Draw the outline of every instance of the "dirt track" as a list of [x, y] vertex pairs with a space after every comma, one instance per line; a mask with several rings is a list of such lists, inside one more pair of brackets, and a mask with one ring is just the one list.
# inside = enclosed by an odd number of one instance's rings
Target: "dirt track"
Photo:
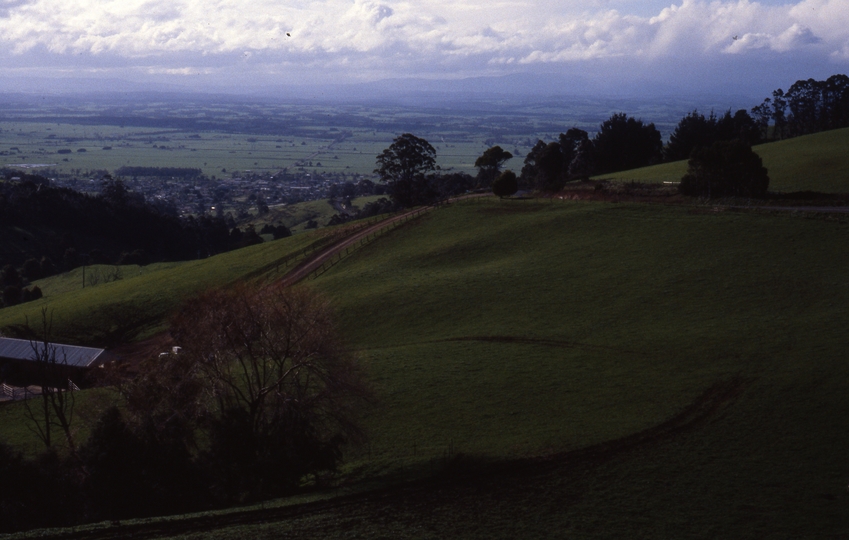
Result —
[[314, 271], [338, 255], [344, 250], [352, 247], [365, 239], [399, 223], [417, 217], [434, 209], [434, 207], [426, 207], [411, 211], [386, 219], [350, 235], [318, 252], [304, 261], [282, 278], [281, 282], [285, 285], [293, 285], [305, 278]]
[[43, 531], [39, 538], [98, 540], [116, 538], [150, 539], [202, 533], [238, 526], [267, 525], [297, 519], [296, 531], [284, 526], [274, 537], [323, 537], [326, 533], [353, 532], [339, 521], [349, 520], [360, 524], [390, 519], [416, 525], [420, 516], [427, 516], [437, 507], [461, 507], [485, 497], [489, 503], [512, 508], [518, 497], [538, 495], [539, 483], [550, 477], [569, 477], [584, 469], [591, 468], [635, 449], [661, 443], [685, 431], [694, 429], [732, 403], [743, 392], [750, 381], [734, 378], [713, 385], [682, 411], [661, 424], [625, 437], [584, 448], [542, 457], [487, 463], [460, 455], [443, 463], [440, 472], [428, 479], [289, 507], [264, 509], [236, 510], [216, 515], [169, 519], [163, 518], [152, 522], [123, 525], [118, 522], [104, 523], [103, 528], [83, 531]]

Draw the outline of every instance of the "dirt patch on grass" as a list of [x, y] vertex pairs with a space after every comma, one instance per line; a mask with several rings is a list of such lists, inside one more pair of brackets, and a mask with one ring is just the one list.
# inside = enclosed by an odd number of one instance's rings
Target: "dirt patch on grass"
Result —
[[156, 357], [161, 353], [171, 351], [171, 348], [177, 344], [173, 339], [169, 332], [162, 332], [147, 339], [118, 346], [109, 350], [118, 358], [114, 369], [129, 375], [134, 375], [138, 373], [138, 365], [145, 360]]

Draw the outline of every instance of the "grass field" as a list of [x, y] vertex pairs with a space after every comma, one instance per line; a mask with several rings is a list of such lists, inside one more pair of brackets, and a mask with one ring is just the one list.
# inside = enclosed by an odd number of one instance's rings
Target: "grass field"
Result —
[[[845, 223], [777, 215], [722, 213], [694, 214], [689, 209], [634, 205], [548, 204], [495, 201], [440, 211], [360, 252], [319, 279], [317, 285], [336, 300], [346, 333], [361, 350], [382, 401], [368, 421], [372, 436], [368, 457], [361, 455], [350, 465], [372, 471], [436, 460], [452, 451], [488, 460], [568, 451], [642, 431], [672, 418], [714, 385], [739, 384], [739, 390], [704, 420], [668, 438], [638, 446], [600, 463], [564, 463], [517, 481], [519, 496], [497, 476], [482, 491], [457, 487], [445, 498], [431, 496], [437, 512], [411, 496], [409, 514], [363, 533], [418, 537], [416, 533], [399, 534], [406, 519], [437, 537], [462, 529], [469, 536], [563, 536], [568, 530], [582, 537], [809, 537], [849, 533], [846, 487], [849, 465], [841, 457], [849, 447], [849, 397], [843, 389], [849, 370], [844, 354], [849, 228]], [[321, 532], [343, 537], [345, 529], [324, 524]], [[363, 503], [364, 520], [379, 512]], [[307, 526], [304, 520], [282, 526]]]
[[[838, 220], [763, 213], [709, 212], [694, 208], [651, 205], [487, 200], [445, 208], [399, 229], [359, 251], [311, 283], [334, 300], [345, 336], [359, 353], [379, 398], [365, 420], [371, 444], [350, 451], [346, 472], [351, 479], [412, 478], [440, 470], [450, 456], [477, 468], [492, 462], [514, 465], [444, 483], [425, 484], [321, 507], [201, 529], [174, 537], [238, 538], [387, 536], [405, 538], [490, 537], [766, 538], [841, 537], [849, 533], [849, 465], [843, 457], [849, 447], [849, 399], [844, 382], [849, 376], [844, 350], [849, 294], [849, 225]], [[582, 455], [580, 450], [610, 441], [620, 441]], [[157, 537], [170, 537], [168, 525], [158, 525]]]
[[[256, 216], [249, 221], [258, 231], [266, 224], [283, 224], [294, 233], [300, 233], [310, 231], [306, 226], [310, 220], [316, 221], [319, 227], [324, 227], [333, 216], [338, 213], [329, 203], [327, 199], [322, 199], [294, 204], [271, 207], [267, 214], [260, 216]], [[367, 196], [353, 199], [352, 204], [355, 208], [360, 209], [366, 204], [378, 200], [382, 196]]]
[[148, 336], [165, 328], [170, 314], [182, 300], [210, 288], [228, 284], [303, 248], [317, 238], [312, 235], [297, 235], [200, 260], [177, 263], [160, 263], [143, 267], [131, 266], [119, 267], [122, 276], [120, 280], [90, 286], [91, 275], [101, 271], [107, 275], [116, 267], [108, 266], [86, 266], [88, 286], [83, 287], [83, 268], [34, 282], [43, 290], [44, 297], [36, 301], [0, 309], [0, 328], [12, 325], [19, 325], [29, 320], [31, 324], [40, 322], [42, 307], [53, 313], [53, 327], [55, 340], [97, 346], [108, 346]]
[[[849, 179], [846, 172], [849, 168], [849, 128], [845, 128], [753, 147], [755, 151], [762, 157], [764, 166], [768, 169], [770, 180], [769, 190], [776, 192], [811, 191], [830, 193], [842, 193], [849, 192]], [[678, 182], [687, 170], [687, 161], [680, 161], [602, 176], [618, 180], [653, 183], [666, 182]]]

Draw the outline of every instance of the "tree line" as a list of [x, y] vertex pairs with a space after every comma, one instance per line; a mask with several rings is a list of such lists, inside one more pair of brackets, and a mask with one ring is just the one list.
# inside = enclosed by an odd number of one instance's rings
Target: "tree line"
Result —
[[654, 125], [618, 112], [602, 123], [592, 139], [585, 130], [574, 128], [560, 134], [558, 140], [550, 142], [538, 141], [525, 158], [520, 174], [502, 170], [504, 164], [514, 156], [499, 146], [490, 147], [474, 162], [478, 172], [475, 177], [461, 173], [448, 175], [441, 172], [436, 164], [436, 151], [427, 141], [408, 133], [402, 134], [375, 159], [378, 166], [375, 171], [387, 185], [390, 196], [399, 208], [427, 204], [474, 189], [493, 189], [501, 196], [513, 194], [521, 187], [546, 192], [558, 192], [569, 181], [587, 179], [591, 176], [633, 169], [689, 155], [696, 149], [719, 141], [742, 140], [749, 145], [760, 142], [757, 125], [745, 110], [719, 117], [712, 114], [706, 118], [695, 110], [681, 121], [665, 147], [661, 135]]
[[786, 93], [780, 89], [749, 112], [743, 109], [718, 115], [712, 112], [706, 116], [695, 109], [681, 119], [665, 145], [655, 125], [622, 113], [615, 113], [602, 123], [592, 139], [587, 131], [573, 127], [549, 143], [539, 139], [526, 156], [519, 174], [500, 170], [514, 156], [497, 145], [489, 148], [474, 162], [479, 174], [449, 184], [452, 189], [444, 189], [445, 176], [439, 173], [434, 148], [425, 140], [408, 133], [398, 136], [389, 147], [377, 156], [375, 171], [389, 187], [389, 193], [397, 206], [403, 207], [427, 203], [474, 188], [492, 188], [498, 196], [512, 195], [520, 188], [549, 192], [559, 191], [571, 180], [585, 180], [594, 175], [609, 174], [665, 162], [690, 159], [688, 172], [680, 184], [680, 191], [687, 195], [715, 197], [720, 196], [765, 197], [769, 181], [767, 171], [750, 147], [764, 142], [849, 126], [849, 76], [835, 75], [824, 81], [809, 80], [795, 82]]
[[777, 89], [759, 105], [751, 109], [764, 139], [777, 140], [815, 133], [828, 130], [849, 127], [849, 76], [842, 74], [836, 74], [823, 81], [818, 81], [814, 79], [798, 80], [785, 93], [781, 88]]

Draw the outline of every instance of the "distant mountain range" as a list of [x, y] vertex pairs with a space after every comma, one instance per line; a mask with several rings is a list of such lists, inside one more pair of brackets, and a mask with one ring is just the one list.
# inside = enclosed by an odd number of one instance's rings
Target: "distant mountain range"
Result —
[[428, 103], [466, 103], [480, 101], [518, 101], [559, 100], [571, 98], [586, 98], [637, 101], [664, 99], [690, 100], [696, 103], [739, 103], [741, 107], [750, 107], [765, 97], [735, 92], [725, 94], [700, 92], [673, 84], [661, 83], [647, 79], [633, 79], [612, 88], [588, 75], [553, 73], [529, 73], [449, 79], [395, 78], [376, 81], [318, 85], [296, 84], [276, 85], [264, 84], [236, 89], [223, 86], [207, 85], [202, 88], [168, 82], [135, 81], [113, 78], [95, 78], [73, 77], [58, 79], [32, 77], [0, 80], [0, 94], [14, 94], [48, 96], [66, 96], [110, 93], [110, 97], [129, 96], [141, 93], [163, 94], [167, 96], [196, 99], [202, 96], [226, 97], [236, 100], [302, 100], [310, 102], [358, 102], [421, 105]]

